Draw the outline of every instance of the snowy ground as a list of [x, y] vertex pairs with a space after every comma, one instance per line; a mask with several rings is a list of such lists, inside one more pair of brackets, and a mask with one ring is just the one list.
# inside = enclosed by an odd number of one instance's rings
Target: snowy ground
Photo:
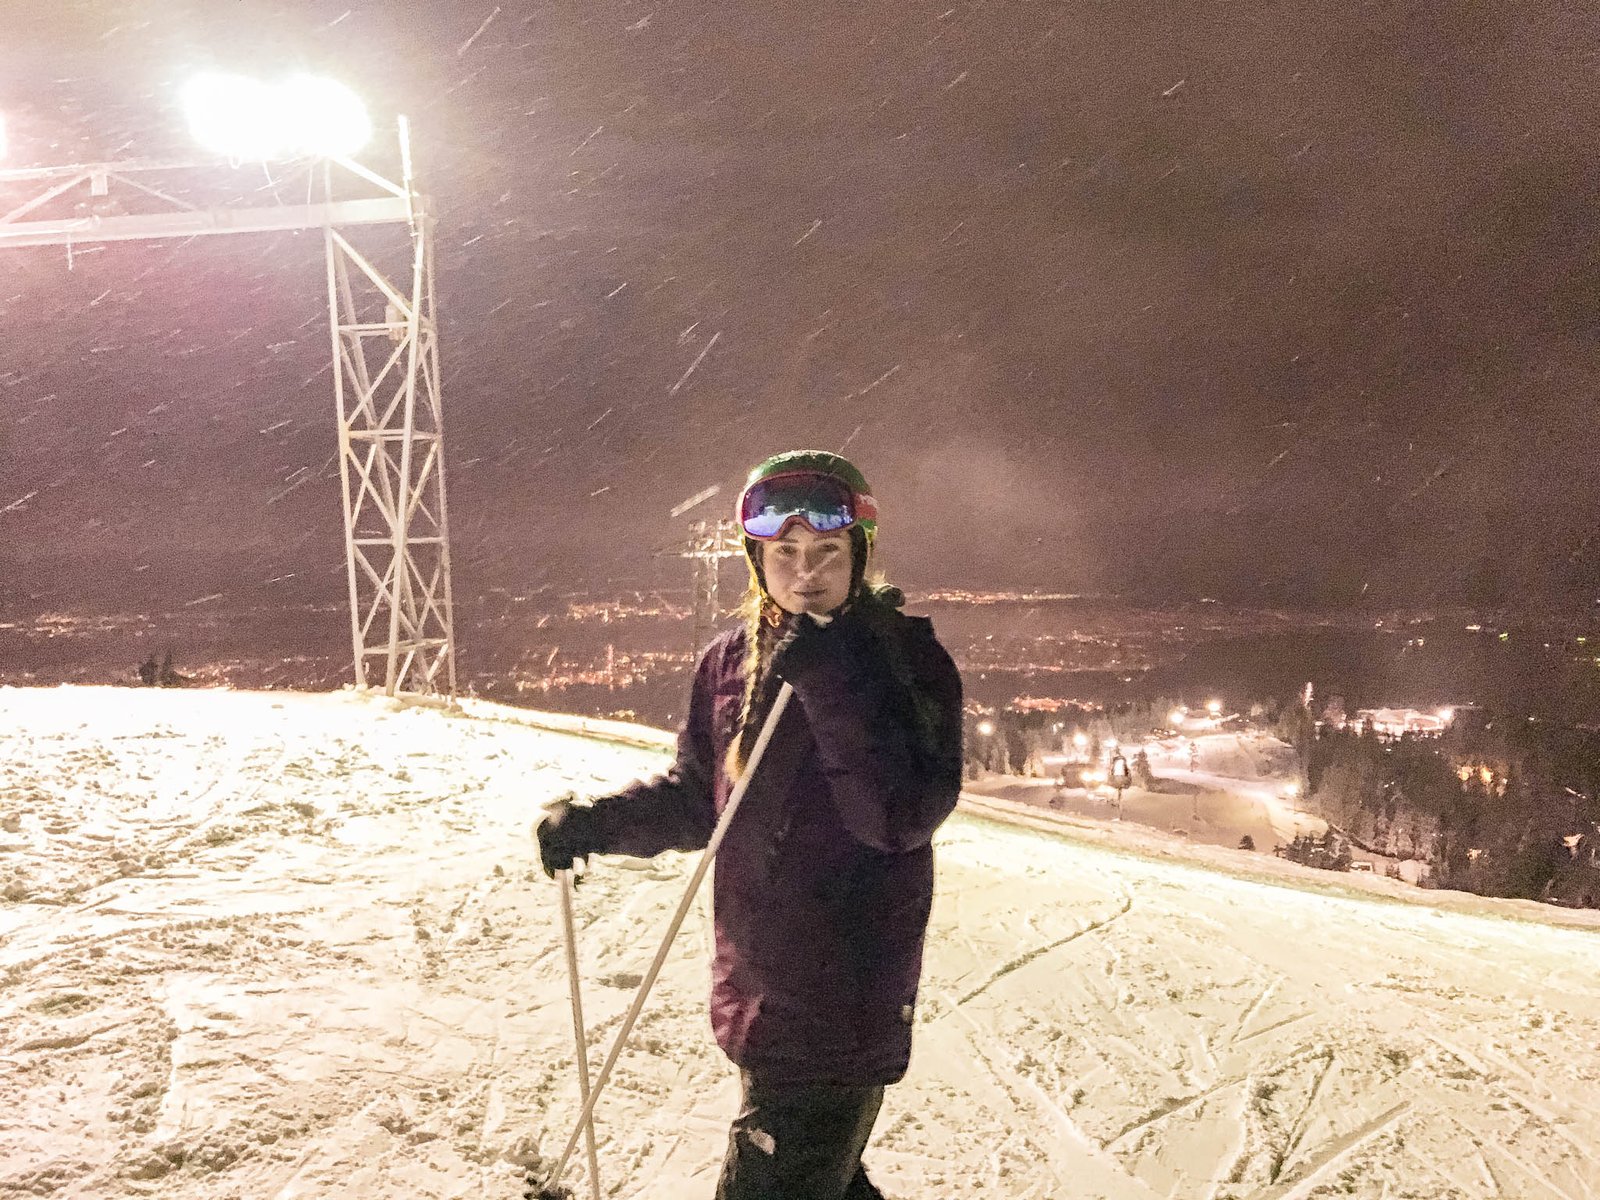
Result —
[[[606, 789], [661, 762], [659, 751], [473, 717], [338, 696], [90, 689], [0, 690], [0, 1196], [262, 1198], [518, 1196], [515, 1161], [564, 1142], [575, 1109], [570, 1024], [553, 886], [532, 871], [526, 826], [539, 800], [567, 788]], [[913, 1073], [892, 1092], [867, 1161], [897, 1197], [1307, 1199], [1317, 1196], [1592, 1200], [1600, 1190], [1600, 941], [1589, 914], [1420, 892], [1383, 879], [1349, 879], [1110, 823], [1017, 810], [1016, 820], [1063, 826], [1055, 833], [960, 816], [941, 836], [940, 882]], [[736, 1089], [705, 1028], [705, 920], [693, 914], [599, 1114], [607, 1195], [672, 1200], [708, 1197]], [[689, 860], [607, 863], [578, 891], [588, 1021], [598, 1061], [677, 897]]]

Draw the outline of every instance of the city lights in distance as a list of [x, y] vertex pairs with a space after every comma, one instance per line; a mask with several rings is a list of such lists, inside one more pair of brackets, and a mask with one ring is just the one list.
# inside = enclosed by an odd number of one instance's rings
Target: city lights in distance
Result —
[[372, 136], [371, 122], [364, 104], [351, 90], [335, 80], [305, 75], [272, 84], [237, 74], [209, 72], [195, 77], [183, 90], [183, 104], [192, 135], [204, 149], [240, 162], [300, 157], [346, 157], [360, 150]]

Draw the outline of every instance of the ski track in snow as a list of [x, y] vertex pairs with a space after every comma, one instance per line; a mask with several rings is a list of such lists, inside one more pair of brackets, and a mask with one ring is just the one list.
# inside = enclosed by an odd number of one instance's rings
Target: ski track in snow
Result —
[[[562, 1145], [578, 1111], [556, 890], [536, 870], [528, 828], [549, 795], [612, 787], [662, 764], [660, 751], [530, 727], [519, 713], [486, 720], [367, 697], [83, 689], [0, 689], [0, 898], [0, 1195], [188, 1200], [520, 1196], [521, 1170]], [[1454, 898], [1455, 911], [1327, 892], [1323, 878], [1260, 859], [1279, 881], [1210, 871], [1176, 856], [1196, 851], [1128, 830], [1064, 836], [959, 817], [941, 834], [939, 879], [912, 1073], [890, 1093], [867, 1160], [889, 1195], [909, 1200], [958, 1192], [1008, 1200], [1319, 1200], [1596, 1200], [1600, 1185], [1600, 935], [1526, 919], [1527, 908]], [[606, 1196], [682, 1200], [711, 1195], [738, 1084], [711, 1042], [705, 1011], [707, 911], [697, 904], [600, 1106], [597, 1128]], [[690, 858], [602, 862], [576, 893], [590, 1060], [603, 1057], [688, 874]], [[586, 1194], [580, 1153], [567, 1179]]]

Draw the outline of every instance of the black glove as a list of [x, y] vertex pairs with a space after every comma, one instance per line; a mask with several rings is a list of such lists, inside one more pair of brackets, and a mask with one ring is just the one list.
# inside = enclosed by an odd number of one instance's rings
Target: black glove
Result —
[[577, 804], [574, 797], [563, 797], [549, 804], [546, 814], [535, 827], [542, 867], [547, 875], [553, 878], [557, 871], [571, 871], [575, 860], [584, 859], [597, 851], [596, 843], [597, 833], [593, 808]]
[[772, 652], [771, 669], [773, 675], [791, 683], [813, 665], [829, 656], [833, 646], [833, 622], [821, 622], [804, 613], [789, 616], [782, 627]]
[[823, 662], [836, 662], [846, 667], [853, 673], [859, 672], [874, 655], [874, 637], [866, 623], [852, 614], [844, 614], [823, 624], [805, 613], [789, 618], [772, 653], [772, 674], [792, 684]]

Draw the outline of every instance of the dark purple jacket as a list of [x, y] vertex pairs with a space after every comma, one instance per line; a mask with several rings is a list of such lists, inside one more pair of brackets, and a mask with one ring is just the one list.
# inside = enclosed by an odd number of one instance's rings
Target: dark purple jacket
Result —
[[[713, 871], [715, 934], [711, 1018], [718, 1043], [735, 1064], [773, 1083], [888, 1084], [903, 1076], [909, 1060], [912, 1016], [933, 889], [932, 834], [955, 807], [961, 781], [961, 691], [959, 674], [926, 620], [892, 612], [871, 624], [845, 616], [826, 632], [829, 650], [787, 673], [796, 693], [730, 825]], [[743, 702], [746, 631], [737, 628], [713, 641], [699, 663], [675, 762], [665, 774], [595, 802], [597, 851], [648, 857], [667, 849], [704, 848], [732, 789], [723, 767]]]

